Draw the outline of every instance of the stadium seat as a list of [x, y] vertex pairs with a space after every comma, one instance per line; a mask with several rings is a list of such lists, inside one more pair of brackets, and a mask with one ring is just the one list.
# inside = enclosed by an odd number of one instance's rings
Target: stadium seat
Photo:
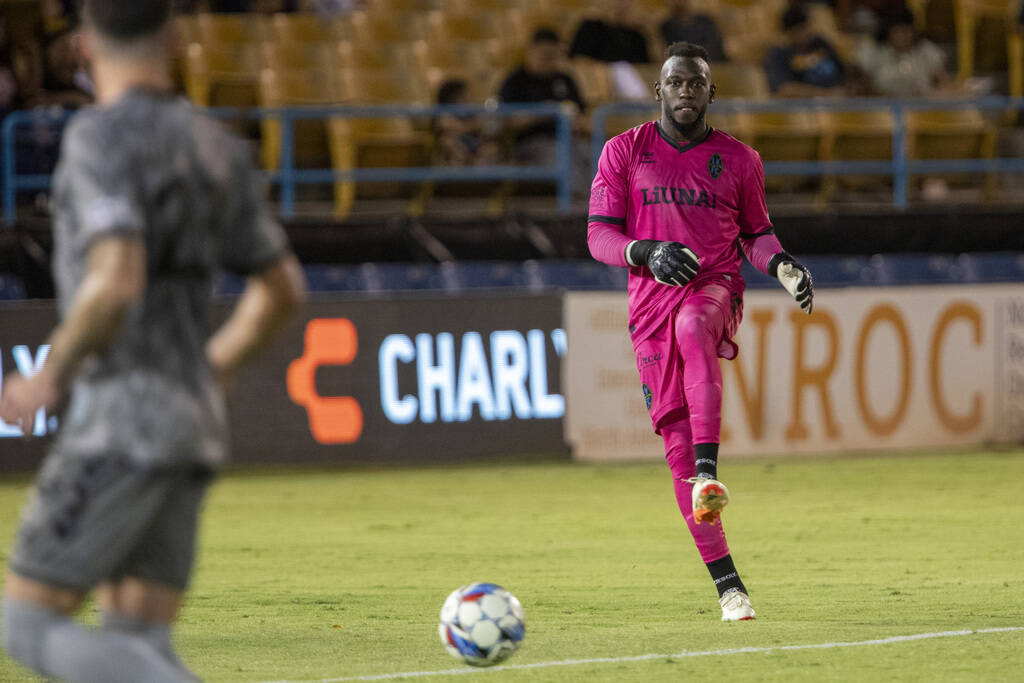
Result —
[[[1013, 7], [1009, 0], [956, 0], [954, 17], [956, 34], [958, 63], [957, 78], [962, 81], [974, 75], [976, 52], [978, 47], [977, 36], [979, 24], [982, 20], [994, 20], [1006, 22], [1010, 27], [1016, 23], [1012, 13]], [[987, 39], [983, 44], [988, 48], [993, 48]], [[996, 48], [1002, 49], [1001, 42]]]
[[213, 46], [246, 43], [259, 43], [269, 38], [271, 34], [267, 17], [263, 15], [242, 13], [236, 14], [212, 14], [204, 13], [197, 16], [197, 24], [199, 41], [207, 46]]
[[337, 43], [335, 53], [336, 64], [339, 68], [374, 69], [412, 69], [414, 64], [412, 48], [408, 43], [369, 43], [362, 41], [343, 40]]
[[712, 80], [716, 86], [716, 97], [721, 99], [730, 98], [761, 100], [771, 97], [766, 75], [762, 67], [758, 64], [752, 64], [735, 62], [715, 63], [711, 69]]
[[[892, 112], [887, 110], [825, 112], [821, 114], [826, 132], [827, 153], [826, 158], [843, 161], [886, 161], [892, 159], [892, 138], [894, 123]], [[822, 193], [825, 199], [831, 199], [839, 185], [854, 188], [863, 188], [879, 181], [879, 175], [845, 174], [824, 176]], [[881, 174], [888, 178], [890, 174]]]
[[432, 103], [432, 94], [428, 90], [425, 76], [420, 73], [410, 73], [409, 69], [390, 67], [373, 68], [369, 67], [339, 67], [336, 72], [338, 86], [345, 97], [346, 102], [362, 104], [378, 104], [399, 103], [425, 105]]
[[26, 290], [22, 281], [17, 276], [9, 274], [0, 274], [0, 300], [18, 300], [27, 298]]
[[1018, 30], [1016, 24], [1010, 23], [1007, 41], [1008, 59], [1008, 72], [1009, 96], [1018, 97], [1024, 96], [1024, 38]]
[[[185, 90], [190, 101], [201, 107], [232, 107], [247, 108], [259, 106], [259, 90], [260, 56], [258, 46], [254, 44], [235, 44], [215, 46], [192, 43], [186, 47], [183, 73]], [[254, 138], [258, 131], [258, 123], [253, 119], [243, 117], [228, 122], [239, 134]]]
[[[934, 159], [990, 159], [995, 157], [997, 134], [995, 126], [984, 119], [979, 109], [964, 109], [910, 111], [906, 116], [908, 158], [921, 160]], [[995, 173], [988, 173], [984, 175], [983, 191], [986, 198], [994, 194], [997, 177]], [[928, 174], [943, 177], [952, 182], [959, 182], [980, 176], [976, 174]]]
[[[308, 105], [325, 106], [338, 103], [341, 99], [337, 83], [329, 73], [317, 73], [307, 70], [279, 70], [265, 67], [260, 73], [260, 105], [266, 107], [284, 107]], [[293, 123], [294, 159], [296, 167], [319, 168], [329, 168], [331, 159], [327, 151], [327, 137], [323, 120], [298, 120]], [[262, 131], [262, 165], [269, 170], [276, 170], [280, 167], [281, 122], [272, 118], [265, 118], [261, 121]]]
[[[344, 171], [361, 168], [419, 167], [429, 165], [432, 140], [428, 133], [414, 130], [410, 119], [399, 117], [354, 118], [332, 117], [328, 122], [328, 139], [332, 168]], [[340, 218], [349, 214], [357, 197], [388, 198], [403, 197], [418, 200], [422, 205], [423, 183], [375, 182], [358, 182], [346, 180], [334, 184], [335, 215]]]
[[[825, 159], [827, 154], [827, 141], [818, 112], [805, 110], [789, 112], [758, 112], [741, 115], [739, 119], [744, 122], [743, 128], [748, 131], [748, 144], [757, 149], [766, 163], [777, 161], [816, 161]], [[795, 175], [776, 176], [766, 178], [766, 184], [769, 189], [791, 191], [814, 179]]]
[[262, 68], [267, 68], [278, 71], [295, 71], [308, 70], [317, 73], [331, 73], [337, 66], [337, 55], [334, 43], [316, 42], [294, 42], [284, 43], [277, 41], [266, 41], [261, 46]]
[[314, 43], [329, 43], [346, 38], [348, 34], [347, 23], [341, 19], [329, 18], [314, 14], [277, 13], [272, 16], [270, 28], [272, 41], [280, 45], [292, 45]]
[[191, 43], [186, 47], [185, 72], [186, 93], [191, 101], [200, 106], [254, 106], [258, 101], [258, 83], [260, 67], [259, 48], [255, 45], [208, 46], [198, 43]]
[[426, 39], [429, 33], [424, 15], [420, 12], [386, 13], [379, 14], [368, 10], [355, 10], [349, 16], [349, 39], [368, 42], [410, 42], [416, 40]]
[[568, 70], [573, 77], [588, 108], [593, 108], [615, 100], [613, 85], [609, 66], [607, 63], [594, 60], [584, 57], [576, 57], [570, 64]]
[[433, 38], [429, 40], [416, 41], [409, 46], [413, 57], [421, 68], [435, 68], [451, 69], [471, 67], [482, 70], [498, 69], [504, 66], [501, 40], [495, 39], [446, 41]]

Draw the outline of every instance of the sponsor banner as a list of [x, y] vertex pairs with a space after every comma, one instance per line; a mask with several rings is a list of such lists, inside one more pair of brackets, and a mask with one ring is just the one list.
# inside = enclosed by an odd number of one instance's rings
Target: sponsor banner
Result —
[[[736, 361], [723, 361], [723, 444], [731, 455], [833, 452], [847, 450], [953, 446], [1024, 440], [1024, 291], [1019, 286], [966, 286], [824, 289], [816, 295], [814, 315], [807, 317], [783, 291], [751, 291], [746, 294], [744, 319], [736, 339], [741, 351]], [[647, 410], [649, 401], [637, 376], [637, 367], [650, 359], [636, 358], [626, 330], [626, 294], [569, 293], [565, 309], [570, 348], [566, 364], [567, 438], [577, 457], [584, 459], [663, 458], [663, 444], [653, 433]]]
[[[234, 462], [320, 462], [324, 463], [445, 462], [540, 453], [565, 453], [560, 367], [567, 346], [559, 294], [502, 294], [458, 297], [432, 296], [313, 300], [276, 344], [242, 373], [230, 399]], [[12, 307], [0, 307], [0, 353], [6, 369], [41, 362], [46, 350], [39, 348], [54, 321], [53, 305], [23, 310]], [[16, 466], [39, 460], [47, 440], [0, 439], [3, 462], [14, 448], [21, 454]], [[37, 419], [36, 428], [51, 429], [57, 425], [49, 416]], [[1, 424], [2, 436], [20, 436], [20, 430]], [[0, 464], [11, 470], [13, 461]]]

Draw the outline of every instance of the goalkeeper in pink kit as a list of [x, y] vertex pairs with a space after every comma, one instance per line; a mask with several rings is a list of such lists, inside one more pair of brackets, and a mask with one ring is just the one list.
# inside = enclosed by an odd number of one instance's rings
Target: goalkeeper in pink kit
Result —
[[733, 338], [741, 319], [744, 282], [739, 271], [744, 254], [756, 269], [777, 278], [809, 315], [814, 294], [810, 272], [782, 249], [768, 216], [761, 159], [753, 149], [705, 123], [707, 108], [715, 93], [705, 48], [687, 43], [670, 44], [655, 92], [662, 109], [660, 120], [640, 125], [609, 140], [602, 153], [590, 198], [588, 241], [592, 255], [601, 262], [629, 268], [629, 331], [634, 347], [645, 401], [656, 432], [663, 437], [677, 502], [718, 590], [723, 621], [746, 620], [756, 615], [732, 559], [719, 516], [730, 495], [717, 476], [723, 382], [718, 358], [734, 359], [738, 353]]

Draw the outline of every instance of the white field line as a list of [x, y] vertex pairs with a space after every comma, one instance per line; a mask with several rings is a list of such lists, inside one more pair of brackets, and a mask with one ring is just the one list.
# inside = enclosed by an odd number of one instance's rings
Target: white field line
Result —
[[594, 664], [619, 663], [652, 660], [759, 653], [881, 645], [937, 638], [956, 637], [983, 634], [1024, 631], [1024, 627], [1002, 627], [971, 630], [960, 630], [915, 634], [852, 642], [834, 642], [766, 647], [749, 647], [703, 651], [685, 651], [673, 654], [648, 654], [632, 656], [574, 659], [499, 666], [492, 668], [481, 668], [465, 667], [443, 670], [405, 672], [295, 681], [282, 680], [265, 683], [343, 683], [353, 681], [383, 681], [446, 675], [459, 675], [489, 673], [496, 673], [507, 670], [522, 670]]

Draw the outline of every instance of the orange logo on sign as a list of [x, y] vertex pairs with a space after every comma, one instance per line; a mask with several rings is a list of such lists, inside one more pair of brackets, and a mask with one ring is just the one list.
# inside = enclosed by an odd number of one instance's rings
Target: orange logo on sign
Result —
[[324, 365], [349, 365], [355, 360], [358, 348], [358, 336], [356, 328], [350, 320], [343, 318], [318, 318], [310, 321], [306, 326], [303, 356], [289, 364], [286, 379], [288, 394], [293, 401], [307, 410], [312, 436], [321, 444], [345, 444], [357, 441], [363, 430], [363, 414], [359, 403], [353, 397], [323, 397], [316, 392], [315, 377], [317, 369]]

